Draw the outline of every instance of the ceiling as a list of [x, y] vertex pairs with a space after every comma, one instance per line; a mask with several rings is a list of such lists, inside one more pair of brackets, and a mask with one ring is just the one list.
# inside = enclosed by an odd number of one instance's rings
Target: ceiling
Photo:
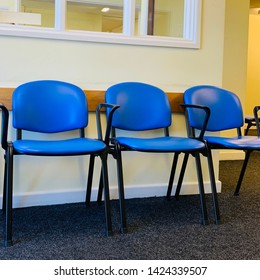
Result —
[[260, 0], [250, 0], [250, 8], [260, 8]]

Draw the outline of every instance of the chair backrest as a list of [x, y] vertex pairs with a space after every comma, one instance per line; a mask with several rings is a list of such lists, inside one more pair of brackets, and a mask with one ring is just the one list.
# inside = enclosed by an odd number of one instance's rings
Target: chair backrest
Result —
[[149, 84], [137, 82], [124, 82], [112, 86], [106, 90], [105, 98], [107, 103], [116, 104], [121, 107], [115, 111], [112, 122], [112, 127], [120, 129], [134, 131], [149, 130], [161, 128], [168, 128], [171, 124], [171, 111], [168, 98], [164, 91], [159, 88]]
[[42, 80], [25, 83], [17, 87], [14, 92], [12, 98], [13, 122], [13, 126], [18, 129], [46, 133], [53, 133], [66, 131], [83, 128], [88, 125], [88, 107], [86, 97], [82, 89], [72, 84], [60, 81], [48, 80]]
[[[192, 87], [185, 91], [184, 96], [184, 104], [202, 105], [210, 108], [210, 116], [206, 130], [209, 131], [217, 131], [238, 128], [240, 128], [244, 123], [242, 106], [238, 96], [231, 92], [227, 90], [213, 86], [207, 85], [198, 86]], [[189, 115], [190, 126], [197, 129], [201, 129], [205, 113], [197, 109], [188, 109]]]

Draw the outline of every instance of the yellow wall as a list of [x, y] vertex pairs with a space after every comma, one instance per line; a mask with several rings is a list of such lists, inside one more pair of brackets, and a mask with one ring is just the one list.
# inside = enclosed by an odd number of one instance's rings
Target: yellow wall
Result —
[[242, 103], [245, 103], [246, 89], [247, 61], [248, 37], [249, 6], [249, 0], [226, 0], [226, 9], [224, 43], [223, 75], [223, 86], [230, 90], [235, 92], [240, 98]]
[[248, 49], [248, 65], [247, 82], [247, 86], [246, 105], [245, 110], [246, 114], [251, 115], [253, 114], [253, 109], [255, 105], [260, 105], [260, 74], [259, 76], [260, 70], [260, 51], [259, 53], [260, 47], [260, 15], [250, 15], [249, 20], [249, 26]]
[[[247, 56], [248, 40], [248, 32], [249, 10], [249, 0], [226, 0], [226, 6], [224, 47], [223, 70], [223, 87], [236, 93], [239, 97], [244, 107], [246, 95]], [[229, 136], [234, 135], [235, 131], [226, 131], [221, 134], [224, 136]], [[232, 151], [223, 151], [226, 152], [231, 155]], [[234, 153], [237, 154], [236, 150]]]
[[[225, 10], [225, 0], [205, 0], [203, 3], [201, 37], [201, 49], [166, 48], [96, 43], [0, 36], [0, 59], [1, 63], [0, 72], [0, 86], [13, 87], [30, 80], [45, 79], [59, 79], [74, 83], [85, 89], [104, 89], [115, 83], [125, 81], [141, 81], [156, 85], [167, 91], [183, 91], [191, 86], [201, 84], [209, 84], [222, 86], [223, 74], [226, 70], [223, 66], [224, 48]], [[14, 161], [16, 174], [14, 181], [15, 205], [22, 206], [32, 204], [60, 203], [83, 200], [86, 180], [87, 161], [79, 158], [54, 158], [20, 157]], [[168, 155], [147, 155], [135, 153], [124, 154], [124, 160], [126, 191], [128, 197], [134, 196], [165, 195], [172, 157]], [[197, 182], [194, 161], [190, 160], [185, 179], [184, 187], [190, 192], [197, 190]], [[174, 114], [173, 119], [173, 126], [170, 134], [177, 135], [186, 135], [183, 115]], [[116, 197], [116, 178], [115, 163], [113, 159], [109, 158], [110, 183], [112, 191], [112, 197]], [[87, 130], [87, 134], [96, 137], [95, 119], [94, 115], [90, 115], [90, 126]], [[203, 162], [204, 176], [208, 187], [208, 175], [205, 159]], [[218, 179], [218, 155], [216, 154], [214, 161], [216, 173]], [[96, 188], [99, 176], [98, 169], [94, 179]], [[239, 0], [231, 2], [242, 10], [243, 5], [238, 5]], [[230, 49], [237, 45], [231, 39]], [[1, 172], [3, 168], [3, 158], [0, 162]], [[236, 55], [243, 60], [244, 51], [241, 55]], [[14, 131], [9, 137], [14, 139]]]

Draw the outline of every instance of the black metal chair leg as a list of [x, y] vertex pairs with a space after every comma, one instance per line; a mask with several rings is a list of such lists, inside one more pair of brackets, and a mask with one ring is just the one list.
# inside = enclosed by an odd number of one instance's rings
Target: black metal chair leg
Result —
[[239, 194], [240, 189], [243, 179], [246, 169], [248, 163], [252, 150], [247, 150], [245, 156], [245, 157], [242, 168], [240, 174], [239, 178], [234, 194], [236, 196], [240, 195]]
[[104, 189], [102, 177], [102, 171], [100, 175], [99, 186], [98, 190], [97, 201], [98, 205], [101, 205], [102, 203], [102, 201], [103, 187]]
[[92, 188], [93, 176], [94, 169], [95, 155], [90, 155], [89, 166], [88, 177], [87, 186], [85, 202], [85, 205], [88, 206], [90, 205], [91, 195]]
[[203, 181], [202, 170], [201, 166], [200, 157], [199, 153], [196, 153], [195, 156], [196, 163], [196, 167], [198, 179], [199, 189], [200, 195], [200, 199], [202, 215], [202, 224], [205, 225], [209, 224], [209, 221], [207, 211], [205, 196], [205, 193]]
[[116, 152], [117, 166], [118, 184], [119, 201], [120, 205], [120, 214], [121, 226], [121, 230], [120, 228], [121, 233], [126, 233], [127, 231], [126, 215], [125, 204], [124, 186], [123, 177], [122, 159], [120, 147], [119, 148], [117, 143], [116, 148]]
[[175, 175], [177, 163], [178, 161], [179, 153], [175, 153], [173, 159], [173, 161], [170, 175], [168, 187], [166, 196], [167, 200], [170, 200], [171, 199], [171, 195], [172, 191], [173, 183]]
[[212, 195], [214, 211], [215, 221], [216, 224], [219, 224], [220, 220], [220, 213], [219, 208], [218, 197], [216, 188], [216, 184], [214, 170], [212, 156], [211, 150], [209, 149], [207, 149], [207, 158], [208, 162], [209, 174], [210, 178]]
[[106, 224], [106, 234], [107, 236], [111, 236], [112, 234], [112, 226], [111, 211], [110, 206], [109, 187], [108, 177], [107, 160], [107, 155], [105, 154], [101, 156], [102, 164], [102, 175], [104, 190], [104, 204], [105, 208]]
[[5, 214], [6, 210], [6, 192], [7, 184], [6, 186], [7, 178], [7, 169], [6, 156], [5, 154], [4, 171], [4, 176], [3, 191], [2, 206], [3, 214]]
[[178, 200], [179, 198], [179, 196], [183, 180], [185, 172], [186, 169], [189, 156], [189, 155], [187, 152], [184, 156], [184, 157], [181, 169], [180, 175], [178, 180], [176, 189], [175, 194], [175, 199]]
[[252, 125], [253, 124], [249, 122], [246, 128], [244, 135], [247, 136], [250, 128]]
[[7, 147], [6, 159], [7, 161], [6, 165], [7, 169], [6, 176], [6, 181], [5, 200], [5, 220], [4, 241], [4, 247], [8, 247], [13, 245], [12, 236], [12, 222], [13, 192], [13, 148], [11, 145]]

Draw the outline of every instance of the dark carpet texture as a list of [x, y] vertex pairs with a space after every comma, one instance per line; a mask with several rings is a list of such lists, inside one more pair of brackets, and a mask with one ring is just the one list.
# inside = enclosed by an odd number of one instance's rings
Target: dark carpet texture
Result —
[[[113, 219], [114, 235], [106, 239], [104, 232], [104, 208], [94, 203], [87, 209], [82, 203], [14, 209], [13, 230], [14, 246], [7, 248], [0, 247], [0, 259], [13, 260], [17, 259], [30, 260], [95, 260], [99, 259], [128, 260], [165, 260], [239, 260], [260, 259], [260, 174], [259, 170], [260, 162], [260, 153], [254, 152], [250, 160], [239, 197], [234, 197], [233, 194], [241, 166], [242, 161], [220, 161], [220, 179], [223, 183], [222, 191], [219, 195], [219, 201], [222, 221], [220, 225], [215, 226], [210, 193], [206, 196], [211, 223], [204, 227], [200, 222], [201, 215], [199, 203], [199, 196], [195, 195], [183, 196], [177, 202], [174, 198], [169, 202], [163, 197], [157, 197], [127, 200], [127, 214], [129, 229], [128, 234], [120, 234], [118, 230], [119, 226], [118, 201], [111, 201]], [[4, 222], [3, 215], [0, 215], [0, 221], [1, 237]]]

